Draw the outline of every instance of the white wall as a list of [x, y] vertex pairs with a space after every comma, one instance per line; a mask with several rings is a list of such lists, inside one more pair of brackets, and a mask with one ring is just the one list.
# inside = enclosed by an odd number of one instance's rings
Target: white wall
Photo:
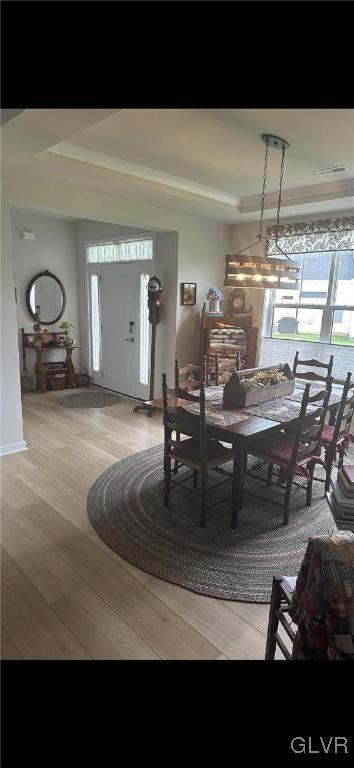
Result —
[[[13, 259], [17, 294], [17, 321], [18, 329], [24, 328], [25, 332], [31, 332], [33, 328], [33, 321], [28, 312], [25, 299], [27, 286], [32, 277], [37, 273], [47, 269], [54, 274], [62, 281], [66, 294], [66, 305], [62, 319], [57, 324], [46, 326], [49, 331], [59, 330], [60, 323], [69, 316], [75, 327], [71, 332], [77, 343], [81, 343], [77, 261], [76, 244], [76, 223], [13, 210], [11, 214], [12, 230]], [[28, 370], [34, 381], [34, 371], [35, 353], [27, 349], [26, 358]], [[73, 350], [73, 361], [78, 370], [81, 366], [81, 357], [80, 350]], [[34, 232], [36, 240], [29, 240], [21, 238], [21, 230], [28, 230]], [[46, 353], [47, 359], [64, 357], [64, 352], [58, 350]]]
[[4, 199], [1, 208], [1, 380], [0, 398], [1, 402], [1, 436], [0, 455], [26, 449], [26, 444], [23, 439], [22, 412], [20, 393], [20, 379], [17, 337], [16, 308], [14, 292], [14, 284], [10, 213]]
[[[195, 226], [195, 220], [190, 219], [190, 227], [181, 229], [179, 236], [178, 283], [177, 318], [177, 340], [176, 349], [177, 355], [183, 363], [199, 361], [200, 349], [200, 315], [203, 304], [206, 300], [206, 293], [211, 286], [217, 286], [223, 290], [225, 267], [225, 256], [229, 251], [230, 246], [229, 235], [229, 228], [209, 221], [204, 221], [202, 226]], [[181, 282], [197, 282], [196, 306], [181, 306]], [[227, 305], [226, 301], [221, 305], [221, 309], [225, 310]]]
[[[171, 302], [176, 308], [176, 338], [168, 338], [173, 331], [173, 320], [169, 321], [169, 331], [164, 342], [158, 342], [168, 347], [168, 358], [162, 362], [166, 370], [170, 370], [171, 361], [177, 354], [183, 362], [197, 362], [199, 354], [199, 333], [200, 311], [204, 301], [207, 288], [213, 284], [223, 287], [225, 254], [230, 252], [230, 227], [222, 224], [172, 211], [96, 193], [13, 175], [8, 177], [7, 192], [12, 205], [23, 206], [28, 205], [50, 211], [74, 216], [79, 219], [89, 219], [91, 224], [97, 222], [101, 222], [102, 228], [109, 224], [122, 227], [168, 233], [178, 235], [178, 256], [177, 277], [173, 265], [164, 280], [171, 289], [163, 291], [164, 313]], [[197, 308], [180, 306], [180, 284], [184, 281], [197, 282]], [[173, 246], [172, 238], [169, 243], [165, 240], [164, 245], [171, 255], [165, 258], [170, 258], [175, 250], [176, 240]], [[163, 330], [162, 323], [158, 331], [161, 341]], [[161, 273], [162, 265], [161, 261], [159, 267]]]

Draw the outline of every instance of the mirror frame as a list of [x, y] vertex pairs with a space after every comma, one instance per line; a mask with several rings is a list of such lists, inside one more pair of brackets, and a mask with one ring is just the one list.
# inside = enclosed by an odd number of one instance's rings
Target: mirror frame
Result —
[[60, 312], [58, 316], [54, 319], [50, 321], [48, 320], [42, 320], [38, 317], [38, 321], [42, 325], [46, 326], [55, 324], [60, 320], [64, 313], [66, 304], [66, 295], [64, 287], [60, 279], [55, 275], [48, 270], [44, 270], [33, 277], [29, 283], [26, 290], [26, 301], [27, 309], [31, 317], [35, 322], [36, 318], [36, 314], [32, 310], [30, 302], [30, 294], [33, 286], [36, 280], [43, 276], [49, 277], [55, 280], [59, 286], [61, 290], [62, 296], [62, 307]]

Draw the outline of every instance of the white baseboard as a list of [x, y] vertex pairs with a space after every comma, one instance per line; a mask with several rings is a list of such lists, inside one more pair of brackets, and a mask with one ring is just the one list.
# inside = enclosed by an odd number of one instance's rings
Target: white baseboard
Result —
[[23, 451], [28, 450], [27, 445], [25, 441], [23, 441], [16, 443], [3, 446], [0, 447], [0, 456], [3, 456]]

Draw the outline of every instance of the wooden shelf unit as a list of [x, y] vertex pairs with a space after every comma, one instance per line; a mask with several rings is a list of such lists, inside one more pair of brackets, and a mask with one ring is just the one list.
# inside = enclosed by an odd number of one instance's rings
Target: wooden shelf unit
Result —
[[[206, 314], [206, 305], [204, 302], [201, 318], [200, 343], [200, 360], [202, 365], [204, 354], [209, 362], [209, 366], [212, 365], [213, 355], [217, 354], [219, 359], [231, 357], [240, 347], [241, 369], [247, 369], [256, 367], [256, 360], [258, 336], [258, 329], [252, 325], [253, 319], [251, 313], [248, 313], [218, 316], [214, 317]], [[240, 345], [233, 346], [225, 344], [225, 352], [222, 348], [217, 353], [211, 344], [213, 335], [211, 332], [223, 331], [219, 324], [235, 329], [242, 329], [245, 333], [245, 338], [239, 337]], [[236, 339], [232, 339], [231, 344], [234, 345]]]

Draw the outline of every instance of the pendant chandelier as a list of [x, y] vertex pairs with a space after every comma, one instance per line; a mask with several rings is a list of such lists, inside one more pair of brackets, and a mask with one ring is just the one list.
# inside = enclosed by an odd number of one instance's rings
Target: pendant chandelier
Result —
[[[281, 288], [286, 289], [295, 289], [299, 286], [300, 270], [300, 265], [290, 259], [280, 246], [278, 242], [279, 222], [285, 154], [286, 148], [290, 146], [284, 139], [268, 134], [263, 134], [262, 139], [266, 145], [264, 167], [262, 196], [259, 231], [256, 241], [235, 254], [226, 256], [226, 264], [224, 286], [233, 287], [239, 286], [252, 288], [273, 289]], [[282, 153], [277, 211], [277, 217], [274, 237], [264, 237], [263, 232], [263, 221], [267, 173], [269, 147], [281, 149]], [[262, 240], [266, 240], [273, 239], [278, 250], [285, 258], [276, 258], [263, 256], [245, 255], [245, 252], [258, 245]]]

